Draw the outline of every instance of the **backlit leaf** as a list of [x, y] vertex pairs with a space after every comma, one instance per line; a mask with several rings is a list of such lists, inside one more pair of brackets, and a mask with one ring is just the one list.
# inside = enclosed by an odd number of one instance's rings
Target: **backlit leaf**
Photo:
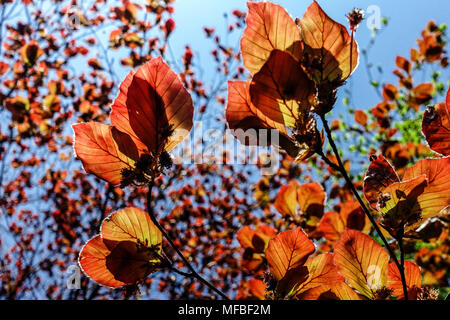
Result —
[[[93, 280], [103, 285], [115, 288], [125, 285], [125, 283], [121, 281], [115, 279], [113, 274], [107, 269], [106, 264], [106, 257], [110, 255], [111, 251], [103, 240], [99, 234], [87, 242], [80, 252], [79, 263], [84, 272], [90, 276]], [[111, 246], [117, 245], [117, 243], [111, 242], [110, 245]]]
[[149, 216], [144, 210], [137, 208], [125, 208], [113, 213], [103, 220], [101, 227], [101, 234], [103, 238], [116, 241], [129, 241], [138, 243], [148, 247], [154, 246], [160, 249], [162, 242], [162, 236], [160, 230], [154, 225]]
[[80, 254], [79, 261], [80, 265], [85, 273], [95, 281], [103, 285], [114, 287], [118, 287], [127, 284], [134, 284], [161, 268], [164, 262], [162, 256], [162, 235], [158, 228], [154, 225], [145, 211], [137, 208], [125, 208], [113, 213], [104, 219], [101, 228], [101, 234], [90, 240], [83, 248]]
[[281, 280], [285, 276], [288, 271], [304, 264], [309, 256], [315, 251], [314, 243], [310, 240], [308, 238], [301, 228], [298, 228], [294, 230], [284, 231], [280, 233], [274, 238], [270, 240], [267, 248], [265, 252], [270, 268], [271, 272], [277, 280]]
[[332, 284], [324, 284], [307, 290], [296, 296], [297, 299], [302, 300], [361, 300], [357, 293], [349, 286], [343, 281]]
[[364, 194], [371, 207], [375, 209], [378, 201], [379, 194], [383, 192], [384, 189], [393, 183], [400, 181], [394, 169], [384, 157], [381, 153], [378, 157], [372, 160], [367, 171], [365, 175], [363, 188]]
[[428, 183], [422, 194], [419, 195], [417, 199], [421, 212], [421, 219], [415, 224], [409, 227], [411, 230], [418, 226], [427, 219], [439, 214], [444, 209], [450, 205], [450, 157], [438, 159], [425, 159], [420, 161], [411, 167], [407, 168], [403, 176], [403, 180], [410, 180], [425, 174]]
[[274, 203], [274, 207], [283, 215], [292, 217], [296, 215], [298, 205], [297, 194], [297, 189], [299, 185], [296, 180], [291, 180], [288, 185], [285, 185], [281, 187], [277, 195]]
[[[304, 55], [308, 56], [305, 68], [308, 72], [313, 80], [318, 84], [326, 82], [341, 82], [348, 78], [358, 64], [358, 48], [355, 39], [352, 46], [351, 45], [351, 37], [345, 27], [331, 19], [320, 7], [315, 0], [307, 9], [300, 22], [301, 33], [304, 44]], [[352, 50], [351, 61], [350, 56], [351, 46]]]
[[434, 106], [428, 106], [428, 107], [424, 114], [422, 124], [422, 130], [429, 145], [432, 150], [436, 152], [446, 156], [450, 155], [450, 103], [441, 103]]
[[311, 107], [310, 100], [310, 95], [314, 93], [314, 89], [313, 84], [299, 67], [299, 63], [288, 53], [278, 50], [274, 50], [267, 61], [258, 73], [255, 74], [250, 85], [250, 94], [252, 103], [265, 115], [273, 121], [277, 123], [282, 123], [289, 127], [295, 127], [297, 120], [308, 115]]
[[304, 265], [308, 271], [308, 276], [306, 280], [296, 285], [293, 290], [293, 294], [294, 296], [313, 288], [323, 285], [329, 285], [334, 283], [343, 281], [345, 279], [338, 272], [337, 268], [333, 260], [333, 254], [329, 253], [325, 253], [317, 256], [308, 258], [308, 259]]
[[253, 74], [257, 73], [266, 62], [272, 51], [276, 49], [288, 52], [295, 57], [300, 57], [301, 52], [300, 33], [298, 27], [288, 13], [279, 5], [268, 2], [261, 2], [257, 3], [249, 2], [247, 4], [249, 11], [246, 21], [247, 25], [241, 40], [241, 48], [243, 60], [245, 67]]
[[298, 202], [300, 207], [301, 213], [309, 217], [315, 216], [320, 218], [323, 214], [324, 206], [326, 198], [326, 194], [323, 189], [322, 185], [316, 182], [311, 183], [303, 184], [298, 187], [297, 192]]
[[[133, 131], [135, 136], [154, 154], [164, 149], [170, 151], [187, 136], [192, 127], [193, 109], [192, 99], [176, 74], [163, 62], [160, 56], [139, 67], [135, 74], [126, 78], [122, 84], [120, 93], [115, 102], [111, 116], [111, 123], [125, 132]], [[166, 142], [168, 129], [175, 131]], [[127, 124], [125, 111], [129, 115]]]
[[387, 281], [387, 270], [389, 259], [389, 255], [387, 251], [368, 236], [356, 230], [346, 229], [342, 234], [335, 247], [334, 252], [334, 260], [337, 266], [339, 272], [343, 275], [350, 285], [368, 298], [373, 298], [375, 292], [385, 286]]
[[331, 212], [326, 212], [323, 216], [318, 226], [319, 230], [327, 240], [333, 242], [338, 240], [341, 234], [345, 228], [345, 224], [343, 220], [338, 212], [333, 211]]
[[81, 159], [85, 172], [92, 173], [101, 178], [114, 185], [118, 185], [121, 181], [122, 176], [120, 172], [124, 169], [130, 169], [134, 167], [136, 162], [139, 158], [139, 153], [136, 146], [130, 136], [114, 127], [95, 122], [84, 123], [76, 124], [72, 126], [75, 133], [74, 148], [77, 157]]
[[98, 235], [87, 242], [80, 253], [79, 259], [79, 263], [83, 271], [93, 280], [102, 285], [114, 288], [126, 285], [134, 284], [138, 281], [143, 279], [155, 269], [149, 261], [150, 256], [147, 251], [138, 249], [136, 243], [127, 241], [121, 242], [111, 241], [104, 239]]
[[[408, 293], [408, 298], [411, 300], [415, 300], [416, 298], [418, 288], [421, 288], [421, 274], [419, 266], [414, 263], [410, 261], [405, 261], [404, 265], [406, 285]], [[393, 295], [399, 299], [403, 299], [404, 295], [400, 272], [394, 262], [391, 262], [388, 267], [388, 282], [387, 284], [388, 288], [393, 289]]]
[[406, 230], [412, 225], [419, 221], [421, 216], [421, 208], [418, 202], [418, 198], [424, 191], [427, 185], [426, 175], [422, 175], [412, 179], [392, 184], [384, 189], [378, 203], [378, 209], [382, 214], [382, 218], [381, 222], [384, 228], [390, 232], [392, 236], [396, 237], [398, 232], [404, 224]]

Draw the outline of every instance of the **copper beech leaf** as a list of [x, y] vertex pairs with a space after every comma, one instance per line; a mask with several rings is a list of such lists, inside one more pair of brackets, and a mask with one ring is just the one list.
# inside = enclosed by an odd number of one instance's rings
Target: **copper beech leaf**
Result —
[[295, 57], [300, 57], [301, 51], [300, 33], [298, 28], [294, 21], [282, 6], [268, 2], [262, 2], [256, 3], [248, 1], [247, 5], [249, 9], [248, 15], [246, 21], [247, 25], [245, 30], [241, 39], [241, 48], [243, 60], [245, 67], [253, 74], [257, 73], [266, 62], [272, 51], [276, 49], [288, 52]]
[[394, 183], [384, 189], [382, 194], [378, 203], [378, 209], [382, 214], [381, 225], [392, 234], [396, 238], [398, 230], [400, 230], [402, 226], [407, 230], [418, 221], [420, 221], [421, 213], [420, 203], [418, 202], [418, 198], [424, 191], [427, 185], [426, 175], [421, 175], [410, 180]]
[[259, 72], [254, 75], [250, 87], [250, 94], [252, 103], [266, 116], [276, 123], [281, 123], [288, 127], [295, 127], [297, 120], [305, 118], [309, 113], [311, 106], [310, 96], [315, 92], [313, 84], [301, 69], [298, 62], [288, 53], [278, 50], [273, 50], [268, 59]]
[[384, 157], [381, 153], [378, 157], [372, 159], [368, 169], [365, 175], [363, 186], [363, 190], [365, 197], [369, 203], [372, 208], [376, 208], [379, 196], [382, 191], [387, 187], [393, 183], [401, 181], [398, 176], [394, 169]]
[[289, 216], [294, 217], [297, 212], [298, 203], [297, 196], [297, 190], [299, 186], [298, 182], [295, 180], [291, 180], [288, 185], [285, 185], [281, 187], [277, 195], [274, 203], [274, 207], [284, 216]]
[[296, 296], [296, 299], [303, 300], [361, 300], [357, 293], [348, 285], [343, 281], [330, 284], [324, 284], [307, 290], [303, 292]]
[[371, 226], [370, 221], [363, 211], [360, 205], [357, 201], [347, 201], [342, 204], [339, 213], [334, 211], [325, 213], [319, 223], [318, 229], [328, 241], [333, 242], [337, 241], [343, 231], [347, 228], [357, 230], [366, 233], [370, 232]]
[[333, 242], [337, 241], [339, 239], [340, 235], [345, 229], [345, 221], [338, 212], [332, 211], [330, 212], [326, 212], [323, 216], [318, 226], [319, 230], [326, 240]]
[[275, 207], [282, 215], [294, 217], [298, 214], [306, 218], [307, 222], [314, 224], [318, 222], [318, 220], [323, 214], [326, 195], [323, 188], [319, 183], [315, 182], [299, 185], [296, 180], [291, 180], [288, 185], [282, 186], [276, 197], [274, 205]]
[[[86, 274], [95, 281], [105, 286], [116, 288], [127, 284], [116, 279], [112, 273], [106, 266], [106, 258], [111, 254], [111, 250], [103, 240], [101, 235], [97, 235], [86, 243], [81, 251], [79, 261], [80, 266], [84, 272]], [[108, 246], [113, 247], [118, 243], [116, 242], [110, 242]]]
[[[404, 264], [406, 285], [408, 294], [408, 300], [416, 300], [417, 289], [421, 288], [421, 274], [419, 266], [414, 263], [410, 261], [405, 261]], [[388, 281], [387, 286], [394, 291], [391, 293], [399, 299], [404, 299], [404, 294], [402, 282], [400, 273], [395, 263], [393, 262], [388, 265]]]
[[304, 265], [307, 268], [308, 274], [307, 278], [302, 282], [296, 284], [292, 290], [292, 295], [295, 296], [300, 294], [310, 289], [323, 285], [330, 285], [335, 283], [344, 281], [344, 278], [339, 274], [335, 264], [333, 260], [333, 254], [329, 253], [325, 253], [317, 256], [308, 258], [308, 259]]
[[105, 218], [101, 226], [101, 233], [103, 238], [116, 241], [132, 241], [147, 246], [157, 246], [160, 251], [162, 240], [162, 235], [160, 231], [151, 220], [149, 216], [144, 210], [137, 208], [125, 208], [114, 213]]
[[387, 271], [389, 260], [389, 255], [387, 251], [367, 235], [356, 230], [346, 229], [342, 234], [335, 247], [334, 252], [334, 262], [336, 263], [338, 270], [345, 278], [351, 286], [362, 294], [369, 298], [373, 298], [376, 291], [386, 286], [387, 278]]
[[137, 208], [128, 208], [117, 211], [104, 219], [101, 229], [101, 234], [88, 241], [81, 251], [79, 258], [79, 263], [84, 272], [93, 280], [103, 285], [115, 288], [125, 285], [135, 284], [160, 268], [163, 262], [160, 254], [162, 250], [161, 246], [162, 242], [162, 236], [160, 231], [151, 221], [145, 211]]
[[[247, 145], [255, 145], [268, 146], [274, 144], [283, 148], [290, 156], [295, 158], [298, 153], [298, 148], [292, 140], [288, 136], [284, 124], [275, 122], [266, 116], [259, 110], [255, 107], [251, 101], [249, 90], [250, 86], [250, 81], [228, 81], [228, 101], [226, 109], [226, 119], [231, 132], [240, 143]], [[271, 130], [277, 130], [275, 135]], [[278, 140], [272, 140], [273, 136]]]
[[[116, 126], [122, 131], [127, 133], [141, 141], [151, 153], [157, 153], [162, 150], [170, 151], [187, 136], [193, 124], [193, 104], [190, 96], [178, 77], [162, 59], [159, 57], [151, 60], [137, 69], [135, 74], [129, 74], [122, 84], [120, 92], [112, 107], [111, 123]], [[165, 134], [170, 129], [175, 131], [166, 142]]]
[[326, 194], [321, 184], [315, 182], [300, 185], [297, 190], [298, 201], [301, 213], [309, 217], [315, 216], [320, 218], [323, 214], [325, 201], [326, 201]]
[[424, 114], [422, 124], [422, 130], [429, 145], [432, 150], [438, 153], [446, 156], [450, 156], [450, 89], [448, 93], [447, 103], [441, 103], [434, 106], [428, 106]]
[[118, 185], [121, 181], [122, 176], [120, 172], [124, 169], [130, 169], [134, 167], [136, 162], [139, 158], [139, 154], [138, 149], [129, 135], [120, 131], [115, 127], [94, 122], [76, 124], [72, 126], [75, 134], [74, 147], [76, 156], [81, 159], [85, 172], [92, 173], [114, 185]]
[[357, 230], [366, 233], [370, 232], [371, 228], [370, 220], [365, 214], [358, 201], [350, 200], [342, 203], [340, 210], [340, 215], [344, 222], [346, 228]]
[[406, 231], [415, 229], [423, 223], [427, 219], [439, 214], [444, 209], [450, 205], [450, 157], [444, 157], [446, 158], [434, 159], [425, 159], [420, 161], [416, 164], [406, 169], [402, 179], [405, 181], [410, 180], [425, 175], [427, 179], [427, 184], [422, 193], [417, 198], [418, 205], [420, 206], [421, 219], [416, 223], [405, 228]]
[[307, 259], [315, 250], [314, 243], [310, 240], [308, 238], [300, 227], [294, 230], [284, 231], [280, 233], [274, 238], [270, 240], [265, 252], [271, 272], [277, 280], [282, 280], [288, 271], [303, 265]]
[[[307, 9], [304, 15], [300, 20], [300, 27], [302, 38], [304, 45], [304, 54], [307, 60], [303, 62], [306, 71], [317, 84], [321, 84], [325, 82], [341, 82], [348, 78], [358, 64], [358, 47], [356, 41], [352, 40], [346, 28], [333, 20], [324, 12], [315, 0]], [[352, 53], [350, 62], [350, 51]]]
[[226, 118], [229, 125], [230, 129], [265, 128], [272, 128], [277, 129], [281, 133], [286, 134], [286, 127], [281, 123], [272, 121], [271, 119], [266, 116], [252, 104], [249, 91], [250, 87], [250, 81], [228, 81], [228, 102], [226, 110]]
[[118, 95], [115, 99], [112, 106], [111, 105], [112, 110], [110, 115], [111, 123], [122, 131], [128, 134], [132, 138], [138, 149], [138, 150], [143, 151], [148, 149], [144, 143], [138, 137], [131, 127], [130, 123], [128, 110], [126, 102], [127, 104], [128, 89], [133, 80], [134, 71], [130, 71], [120, 85], [120, 90]]
[[261, 280], [255, 279], [250, 279], [248, 282], [248, 289], [251, 294], [255, 297], [261, 300], [264, 300], [265, 298], [266, 291], [266, 287], [265, 283]]

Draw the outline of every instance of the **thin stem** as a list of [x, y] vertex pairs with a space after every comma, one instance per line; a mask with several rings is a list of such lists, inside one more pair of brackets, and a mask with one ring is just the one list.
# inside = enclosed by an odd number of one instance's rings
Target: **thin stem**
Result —
[[405, 300], [408, 300], [408, 293], [406, 285], [405, 270], [405, 254], [403, 244], [404, 227], [402, 225], [402, 230], [400, 230], [400, 235], [397, 240], [399, 246], [400, 254], [400, 258], [401, 270], [399, 269], [402, 282], [402, 284]]
[[193, 275], [195, 274], [189, 273], [187, 273], [179, 270], [173, 267], [170, 267], [169, 270], [170, 270], [185, 277], [191, 278], [196, 276]]
[[151, 193], [154, 185], [153, 181], [148, 184], [147, 201], [147, 210], [150, 217], [152, 221], [158, 228], [174, 250], [191, 272], [191, 274], [186, 274], [190, 277], [194, 277], [220, 296], [224, 299], [229, 300], [229, 298], [212, 284], [205, 279], [195, 271], [193, 267], [174, 243], [163, 227], [161, 225], [156, 218], [154, 214], [153, 208], [151, 204]]
[[[328, 140], [336, 157], [338, 163], [338, 167], [333, 166], [333, 168], [337, 168], [344, 178], [346, 182], [362, 208], [365, 214], [369, 219], [371, 223], [375, 229], [378, 235], [383, 242], [390, 256], [393, 260], [397, 267], [400, 273], [402, 281], [403, 289], [406, 300], [408, 296], [407, 295], [406, 284], [403, 266], [399, 262], [393, 250], [382, 233], [373, 216], [371, 215], [369, 210], [361, 198], [352, 181], [348, 175], [346, 171], [343, 163], [341, 159], [336, 145], [332, 136], [332, 134], [327, 121], [325, 118], [325, 115], [320, 115], [320, 117], [327, 135]], [[321, 156], [327, 160], [324, 159], [325, 162], [332, 162], [325, 157]]]
[[353, 48], [354, 36], [354, 32], [352, 29], [351, 33], [351, 37], [350, 50], [350, 67], [349, 76], [352, 72], [352, 62], [353, 56], [352, 58]]

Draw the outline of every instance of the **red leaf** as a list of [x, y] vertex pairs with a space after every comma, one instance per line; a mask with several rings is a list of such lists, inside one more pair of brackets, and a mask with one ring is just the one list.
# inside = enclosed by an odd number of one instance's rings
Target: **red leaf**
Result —
[[312, 288], [301, 293], [296, 298], [300, 300], [361, 300], [357, 293], [349, 286], [343, 281], [332, 284], [326, 284], [316, 287]]
[[309, 256], [315, 251], [314, 243], [310, 240], [308, 238], [301, 228], [298, 228], [294, 230], [281, 232], [276, 237], [269, 241], [269, 244], [265, 252], [270, 268], [271, 272], [277, 280], [282, 280], [288, 271], [304, 264]]
[[114, 127], [94, 122], [76, 124], [72, 126], [75, 133], [74, 148], [77, 157], [81, 159], [85, 172], [92, 173], [101, 178], [114, 185], [118, 185], [121, 181], [122, 177], [121, 173], [123, 169], [132, 169], [139, 158], [139, 154], [136, 146], [129, 135], [120, 131]]
[[387, 277], [387, 269], [389, 261], [389, 256], [388, 252], [371, 238], [363, 233], [355, 230], [346, 229], [342, 234], [335, 247], [334, 252], [334, 260], [340, 273], [342, 274], [351, 286], [369, 298], [373, 298], [376, 291], [386, 285]]
[[279, 5], [268, 2], [261, 2], [257, 3], [249, 2], [247, 4], [249, 11], [246, 21], [247, 25], [241, 40], [241, 47], [244, 64], [249, 71], [253, 74], [257, 73], [266, 62], [272, 51], [276, 49], [288, 52], [295, 57], [300, 57], [301, 51], [300, 33], [298, 27], [288, 13]]
[[423, 192], [423, 193], [418, 196], [417, 200], [421, 213], [421, 219], [415, 224], [409, 227], [411, 230], [417, 227], [427, 219], [439, 214], [445, 208], [450, 205], [450, 157], [438, 159], [425, 159], [420, 161], [411, 167], [407, 168], [403, 176], [403, 180], [410, 180], [422, 175], [426, 175], [428, 183]]
[[424, 114], [422, 124], [422, 130], [429, 145], [432, 150], [438, 153], [446, 156], [450, 155], [450, 105], [449, 98], [450, 94], [448, 94], [447, 97], [447, 103], [441, 103], [434, 106], [428, 106]]
[[298, 295], [310, 289], [323, 285], [329, 285], [333, 284], [337, 282], [342, 282], [344, 279], [338, 272], [337, 268], [333, 261], [333, 254], [329, 253], [325, 253], [317, 256], [308, 258], [308, 259], [304, 265], [308, 271], [308, 276], [305, 281], [301, 282], [294, 286], [293, 291], [293, 295]]
[[[187, 91], [183, 86], [177, 75], [158, 57], [141, 66], [134, 75], [129, 74], [122, 84], [120, 93], [112, 107], [111, 123], [123, 131], [138, 139], [153, 153], [157, 153], [163, 149], [169, 151], [185, 138], [192, 127], [193, 109], [192, 99]], [[167, 142], [164, 133], [171, 129], [176, 130]]]
[[400, 181], [394, 169], [384, 157], [381, 153], [376, 159], [372, 160], [367, 171], [365, 175], [363, 188], [364, 194], [371, 207], [375, 209], [378, 201], [379, 194], [383, 192], [383, 190], [391, 184]]
[[[300, 21], [300, 26], [302, 37], [304, 44], [304, 51], [313, 61], [309, 61], [309, 65], [305, 68], [313, 80], [318, 84], [326, 82], [334, 83], [343, 81], [348, 78], [358, 65], [358, 47], [355, 39], [352, 44], [351, 37], [345, 27], [331, 19], [321, 8], [315, 0], [307, 9], [304, 15]], [[350, 60], [350, 49], [352, 47], [351, 63]]]
[[308, 115], [311, 108], [310, 97], [314, 92], [314, 85], [300, 68], [298, 62], [288, 53], [278, 50], [274, 50], [267, 61], [258, 73], [255, 74], [250, 85], [250, 92], [251, 100], [258, 110], [273, 121], [289, 127], [296, 127], [296, 121], [301, 117], [303, 118]]
[[[420, 269], [417, 265], [410, 261], [405, 261], [404, 265], [406, 285], [408, 294], [408, 300], [416, 300], [417, 290], [419, 288], [421, 288], [421, 274]], [[393, 262], [388, 265], [388, 280], [387, 287], [394, 290], [392, 294], [399, 299], [404, 299], [404, 294], [403, 287], [400, 273], [395, 263]]]

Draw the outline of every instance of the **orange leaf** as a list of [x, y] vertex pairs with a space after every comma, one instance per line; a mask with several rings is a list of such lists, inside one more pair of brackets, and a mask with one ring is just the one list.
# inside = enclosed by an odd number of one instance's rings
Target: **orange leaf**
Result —
[[343, 203], [340, 209], [340, 215], [344, 223], [346, 228], [357, 230], [365, 233], [369, 232], [371, 228], [370, 221], [360, 206], [359, 202], [351, 200]]
[[93, 280], [103, 285], [115, 288], [128, 284], [129, 285], [134, 284], [143, 279], [155, 270], [154, 264], [150, 261], [153, 257], [152, 252], [140, 249], [134, 242], [126, 241], [119, 242], [111, 241], [102, 238], [98, 235], [92, 239], [85, 245], [80, 253], [79, 263], [83, 271]]
[[334, 242], [338, 240], [341, 234], [345, 228], [345, 224], [339, 213], [333, 211], [331, 212], [326, 212], [323, 216], [318, 226], [319, 231], [322, 233], [326, 240]]
[[407, 231], [410, 225], [414, 225], [420, 219], [421, 213], [421, 209], [417, 198], [423, 193], [427, 183], [426, 177], [424, 174], [413, 179], [392, 184], [384, 189], [378, 203], [378, 209], [382, 214], [382, 218], [381, 223], [385, 229], [389, 231], [392, 236], [396, 237], [398, 232], [403, 225]]
[[450, 155], [450, 93], [450, 89], [447, 98], [447, 103], [441, 103], [434, 106], [428, 106], [424, 114], [422, 124], [422, 130], [425, 137], [429, 145], [432, 150], [438, 153], [446, 156]]
[[266, 286], [264, 282], [260, 280], [256, 279], [250, 279], [248, 282], [248, 288], [250, 293], [255, 297], [261, 300], [264, 300], [265, 298]]
[[315, 216], [320, 218], [323, 214], [324, 206], [326, 199], [326, 194], [323, 189], [322, 185], [316, 182], [304, 184], [299, 186], [297, 190], [297, 195], [300, 208], [301, 212], [308, 217]]
[[135, 144], [129, 135], [120, 131], [114, 127], [94, 122], [76, 124], [72, 126], [75, 133], [74, 148], [77, 157], [81, 159], [86, 172], [92, 173], [101, 178], [114, 185], [118, 185], [121, 181], [122, 177], [121, 172], [124, 169], [130, 169], [134, 167], [136, 162], [139, 158], [139, 154]]
[[101, 234], [104, 239], [116, 241], [130, 241], [148, 247], [152, 247], [159, 248], [158, 251], [161, 251], [162, 235], [159, 229], [154, 225], [149, 216], [144, 210], [137, 208], [125, 208], [113, 213], [103, 220], [101, 227]]
[[354, 115], [355, 121], [361, 125], [362, 126], [366, 126], [368, 120], [368, 116], [367, 115], [364, 111], [360, 110], [356, 110]]
[[309, 256], [315, 251], [314, 243], [310, 240], [308, 238], [301, 228], [296, 229], [279, 233], [276, 237], [269, 241], [268, 247], [265, 252], [270, 268], [271, 272], [277, 280], [282, 280], [288, 271], [304, 264]]
[[438, 214], [450, 204], [450, 157], [438, 159], [425, 159], [420, 161], [411, 167], [407, 168], [403, 176], [403, 180], [410, 180], [422, 175], [426, 175], [428, 183], [422, 194], [418, 196], [417, 200], [420, 207], [421, 214], [421, 218], [419, 222], [411, 226], [407, 229], [412, 229], [417, 227], [425, 220]]
[[[410, 261], [405, 261], [404, 265], [406, 285], [408, 293], [408, 298], [411, 300], [416, 300], [417, 290], [419, 288], [421, 288], [421, 275], [420, 268], [414, 263]], [[392, 294], [399, 299], [403, 299], [404, 295], [400, 272], [394, 262], [391, 262], [388, 267], [388, 280], [387, 287], [394, 290]]]
[[383, 192], [384, 188], [388, 187], [391, 184], [400, 181], [394, 169], [384, 157], [381, 153], [377, 158], [373, 159], [370, 164], [368, 170], [365, 175], [363, 188], [364, 194], [371, 207], [375, 209], [378, 201], [379, 194]]
[[[266, 146], [274, 144], [281, 147], [293, 158], [297, 157], [299, 149], [287, 134], [286, 129], [284, 125], [273, 121], [256, 108], [251, 102], [249, 90], [250, 81], [228, 81], [228, 102], [226, 110], [226, 117], [228, 125], [231, 130], [234, 137], [238, 139], [240, 143], [247, 145], [259, 145]], [[272, 134], [271, 129], [278, 130], [278, 141], [272, 141]], [[259, 142], [261, 137], [267, 141]]]
[[342, 234], [335, 247], [334, 252], [334, 260], [340, 273], [344, 276], [350, 285], [361, 293], [369, 298], [373, 298], [376, 291], [386, 285], [387, 277], [387, 270], [389, 259], [389, 255], [386, 250], [365, 234], [355, 230], [346, 229]]
[[299, 67], [299, 63], [288, 53], [278, 50], [274, 50], [267, 61], [258, 73], [255, 74], [250, 85], [250, 92], [251, 100], [256, 107], [265, 115], [273, 121], [277, 123], [281, 123], [289, 127], [295, 127], [296, 121], [301, 117], [303, 118], [308, 115], [311, 107], [309, 100], [310, 96], [314, 91], [313, 84]]
[[162, 249], [162, 235], [158, 228], [153, 224], [145, 211], [137, 208], [126, 208], [113, 213], [104, 220], [101, 227], [101, 234], [92, 239], [85, 245], [80, 253], [79, 262], [84, 272], [95, 281], [103, 285], [114, 287], [122, 286], [126, 284], [134, 284], [148, 276], [151, 273], [156, 271], [164, 262], [161, 255]]
[[241, 129], [245, 130], [249, 128], [259, 129], [266, 128], [273, 128], [286, 135], [286, 129], [282, 123], [275, 122], [266, 116], [251, 103], [250, 92], [249, 93], [250, 81], [228, 81], [228, 102], [226, 110], [226, 118], [229, 125], [230, 129]]
[[241, 48], [243, 60], [245, 67], [253, 74], [257, 73], [266, 62], [272, 51], [276, 49], [288, 52], [295, 57], [300, 57], [301, 53], [301, 42], [299, 29], [288, 13], [279, 5], [268, 2], [261, 2], [257, 3], [249, 2], [247, 4], [249, 11], [246, 21], [247, 25], [241, 40]]
[[[139, 139], [153, 154], [163, 150], [170, 151], [187, 136], [192, 127], [193, 109], [192, 99], [187, 91], [183, 86], [177, 75], [163, 62], [160, 56], [141, 66], [134, 75], [129, 74], [122, 84], [120, 93], [112, 107], [111, 123], [123, 131]], [[168, 129], [175, 131], [166, 142]]]
[[329, 253], [325, 253], [317, 256], [308, 258], [308, 259], [304, 265], [308, 271], [308, 276], [306, 280], [302, 282], [295, 285], [293, 289], [293, 295], [295, 296], [304, 292], [308, 290], [319, 286], [328, 284], [329, 285], [338, 282], [344, 281], [344, 278], [339, 274], [336, 266], [333, 260], [333, 254]]
[[[86, 244], [82, 249], [80, 253], [79, 262], [80, 266], [84, 272], [86, 274], [95, 281], [105, 286], [116, 288], [127, 284], [116, 279], [112, 273], [108, 269], [106, 265], [106, 259], [111, 253], [111, 251], [103, 240], [100, 235], [97, 235], [86, 243]], [[110, 243], [110, 247], [118, 244], [113, 242]]]
[[276, 197], [274, 204], [274, 206], [282, 215], [294, 217], [296, 215], [298, 203], [297, 198], [297, 188], [300, 186], [296, 180], [291, 180], [288, 185], [285, 185], [281, 187]]
[[[303, 17], [300, 21], [300, 26], [302, 38], [304, 45], [304, 54], [311, 59], [306, 67], [307, 72], [316, 83], [319, 84], [326, 82], [334, 83], [343, 81], [349, 77], [358, 64], [358, 48], [355, 39], [352, 44], [351, 37], [345, 27], [331, 19], [321, 8], [315, 0], [307, 9]], [[350, 61], [350, 53], [351, 45], [352, 49], [351, 62]]]
[[254, 235], [255, 235], [255, 230], [248, 226], [244, 226], [238, 231], [237, 235], [237, 239], [239, 242], [242, 248], [246, 249], [247, 248], [253, 248], [252, 240]]
[[391, 101], [396, 100], [398, 93], [398, 89], [395, 85], [391, 84], [386, 84], [383, 89], [383, 98], [387, 101]]
[[361, 300], [357, 293], [349, 286], [343, 281], [332, 284], [324, 284], [320, 286], [312, 288], [302, 293], [295, 297], [300, 300]]

